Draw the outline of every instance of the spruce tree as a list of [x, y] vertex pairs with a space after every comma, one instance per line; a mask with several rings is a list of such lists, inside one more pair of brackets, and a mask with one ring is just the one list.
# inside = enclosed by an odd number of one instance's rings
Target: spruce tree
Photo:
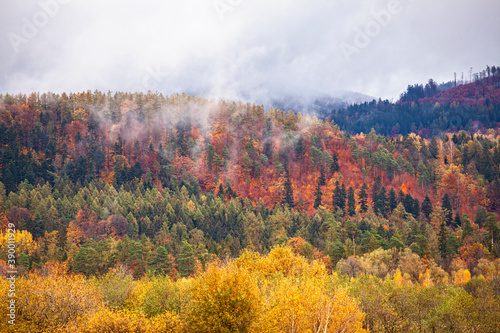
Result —
[[474, 230], [470, 222], [469, 218], [467, 214], [464, 214], [462, 218], [463, 222], [463, 226], [462, 239], [465, 239], [466, 237], [471, 236], [474, 234]]
[[389, 207], [390, 213], [392, 213], [395, 208], [396, 208], [398, 204], [396, 196], [396, 192], [395, 191], [392, 187], [389, 193], [389, 199], [388, 197]]
[[413, 210], [413, 214], [415, 218], [418, 218], [420, 214], [420, 204], [418, 199], [416, 197], [414, 200]]
[[163, 246], [159, 246], [157, 249], [156, 253], [152, 260], [149, 264], [153, 267], [153, 270], [155, 273], [165, 275], [170, 273], [172, 269], [172, 263], [168, 254], [166, 250]]
[[322, 201], [322, 195], [320, 183], [318, 182], [315, 193], [315, 197], [314, 206], [315, 209], [319, 207], [321, 205]]
[[424, 214], [427, 217], [425, 218], [429, 218], [429, 217], [432, 212], [432, 204], [427, 194], [424, 200], [423, 200], [421, 209]]
[[188, 277], [193, 273], [195, 264], [194, 252], [192, 246], [185, 240], [183, 240], [180, 253], [178, 259], [178, 265], [177, 265], [179, 273], [181, 277]]
[[447, 243], [448, 239], [448, 234], [446, 229], [446, 225], [443, 221], [440, 226], [439, 232], [438, 235], [438, 248], [442, 258], [446, 258], [448, 255], [448, 248]]
[[321, 163], [320, 170], [319, 185], [322, 186], [326, 185], [326, 181], [324, 168], [323, 163]]
[[380, 176], [377, 176], [372, 189], [372, 196], [373, 208], [376, 213], [379, 209], [376, 207], [378, 199], [378, 195], [381, 189], [381, 180]]
[[445, 217], [446, 225], [451, 225], [453, 221], [453, 217], [452, 206], [449, 197], [447, 193], [445, 193], [442, 199], [442, 207], [445, 213]]
[[285, 168], [285, 176], [286, 178], [284, 186], [285, 193], [284, 194], [284, 202], [282, 202], [290, 207], [294, 207], [293, 189], [288, 170], [288, 168]]
[[330, 171], [333, 175], [336, 171], [337, 173], [340, 169], [340, 166], [339, 166], [337, 154], [333, 153], [331, 166], [330, 167]]
[[350, 186], [348, 190], [347, 201], [348, 209], [348, 213], [350, 216], [354, 216], [355, 214], [355, 202], [354, 189], [351, 187]]
[[367, 187], [366, 183], [363, 183], [363, 184], [360, 191], [359, 196], [360, 207], [362, 212], [366, 212], [368, 208], [367, 202], [368, 196], [367, 191]]
[[485, 207], [479, 206], [476, 212], [475, 223], [481, 228], [483, 227], [486, 221], [487, 215], [487, 211]]

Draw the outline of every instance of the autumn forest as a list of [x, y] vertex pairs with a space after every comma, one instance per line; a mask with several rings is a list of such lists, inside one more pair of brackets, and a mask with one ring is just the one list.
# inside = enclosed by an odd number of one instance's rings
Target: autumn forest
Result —
[[[471, 83], [439, 87], [431, 80], [423, 85], [410, 85], [397, 102], [379, 100], [314, 114], [300, 113], [236, 101], [209, 99], [183, 94], [109, 92], [0, 94], [0, 274], [7, 276], [9, 228], [16, 228], [16, 326], [0, 321], [2, 332], [459, 332], [500, 332], [500, 67], [488, 67]], [[9, 280], [0, 279], [2, 304], [8, 303]], [[7, 318], [7, 308], [2, 305], [2, 318]]]

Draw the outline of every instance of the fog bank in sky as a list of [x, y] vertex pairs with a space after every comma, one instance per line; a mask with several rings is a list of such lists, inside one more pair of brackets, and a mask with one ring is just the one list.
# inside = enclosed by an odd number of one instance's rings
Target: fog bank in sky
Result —
[[488, 65], [500, 65], [500, 45], [498, 41], [500, 2], [495, 0], [399, 0], [275, 1], [251, 0], [128, 1], [65, 0], [5, 0], [0, 16], [0, 93], [12, 93], [37, 91], [70, 92], [99, 89], [105, 91], [159, 91], [165, 94], [184, 92], [210, 97], [219, 97], [263, 102], [288, 96], [307, 99], [319, 96], [343, 96], [347, 90], [377, 97], [395, 99], [411, 83], [424, 83], [431, 77], [438, 82], [453, 80], [454, 71], [460, 78], [462, 71], [467, 78], [470, 67], [475, 71], [483, 70]]

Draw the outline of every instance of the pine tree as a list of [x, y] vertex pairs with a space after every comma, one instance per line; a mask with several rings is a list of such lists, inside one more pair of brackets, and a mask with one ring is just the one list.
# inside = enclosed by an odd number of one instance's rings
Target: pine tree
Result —
[[422, 203], [421, 210], [428, 219], [429, 217], [432, 212], [432, 204], [427, 194], [426, 196]]
[[158, 274], [165, 275], [170, 273], [172, 269], [172, 263], [168, 254], [166, 250], [163, 246], [159, 246], [157, 249], [156, 253], [152, 260], [149, 264], [153, 267], [154, 272]]
[[398, 204], [396, 196], [396, 192], [395, 191], [392, 187], [389, 193], [389, 199], [388, 197], [389, 207], [390, 213], [392, 213], [395, 208], [396, 208]]
[[494, 244], [497, 240], [499, 237], [500, 232], [500, 228], [498, 227], [498, 223], [495, 214], [491, 212], [487, 214], [486, 222], [485, 223], [485, 227], [488, 231], [489, 237], [491, 241], [490, 248], [489, 246], [491, 252], [494, 248]]
[[487, 211], [485, 207], [479, 206], [476, 212], [475, 223], [481, 228], [483, 227], [486, 221], [487, 215]]
[[459, 212], [456, 212], [454, 222], [455, 227], [461, 226], [462, 222], [461, 224], [461, 220]]
[[462, 218], [463, 222], [463, 226], [462, 239], [464, 239], [469, 236], [471, 236], [474, 234], [474, 230], [472, 226], [471, 225], [469, 218], [467, 214], [464, 214]]
[[447, 232], [445, 222], [441, 223], [438, 235], [438, 248], [442, 258], [446, 258], [448, 255], [448, 249], [447, 242], [448, 234]]
[[442, 207], [445, 213], [445, 217], [446, 225], [451, 225], [453, 221], [453, 217], [452, 206], [449, 197], [447, 193], [445, 193], [442, 199]]
[[326, 181], [324, 168], [323, 163], [321, 163], [320, 170], [319, 185], [322, 186], [326, 185]]
[[336, 171], [337, 173], [340, 169], [340, 167], [338, 162], [338, 158], [337, 154], [334, 153], [332, 157], [332, 162], [330, 167], [330, 171], [333, 175]]
[[360, 207], [362, 212], [366, 212], [368, 208], [367, 202], [368, 196], [367, 191], [367, 187], [366, 183], [363, 183], [358, 198], [359, 196]]
[[194, 271], [195, 261], [193, 249], [191, 245], [187, 241], [183, 240], [180, 253], [178, 259], [177, 258], [178, 264], [178, 270], [181, 277], [187, 277], [191, 275]]
[[130, 256], [127, 261], [127, 263], [133, 270], [133, 274], [134, 278], [138, 278], [144, 275], [146, 270], [146, 264], [144, 260], [144, 249], [142, 244], [138, 241], [132, 241], [130, 249]]
[[414, 200], [413, 211], [414, 212], [412, 212], [415, 218], [418, 218], [420, 214], [420, 204], [418, 199], [416, 197]]
[[341, 209], [344, 210], [345, 206], [346, 195], [345, 186], [343, 183], [341, 187], [340, 185], [338, 181], [337, 182], [336, 180], [335, 185], [336, 186], [334, 190], [332, 200], [333, 198], [333, 206]]
[[224, 189], [222, 185], [222, 183], [220, 184], [219, 185], [217, 196], [220, 198], [224, 198], [225, 196]]
[[374, 211], [376, 214], [380, 214], [384, 217], [387, 217], [388, 205], [386, 194], [386, 191], [384, 187], [382, 187], [376, 198], [376, 202], [374, 204]]
[[379, 210], [376, 207], [378, 199], [378, 196], [382, 186], [381, 185], [381, 180], [380, 176], [377, 176], [372, 189], [372, 196], [373, 208], [376, 213]]
[[349, 187], [348, 192], [347, 199], [348, 209], [348, 213], [350, 216], [354, 216], [355, 214], [355, 202], [354, 189], [351, 187]]
[[282, 202], [290, 207], [294, 207], [294, 201], [292, 184], [290, 180], [290, 176], [288, 170], [288, 168], [285, 168], [285, 175], [286, 179], [284, 185], [284, 191], [285, 189], [284, 198], [284, 202]]
[[321, 205], [322, 201], [322, 195], [320, 183], [318, 182], [316, 189], [315, 194], [314, 208], [316, 209]]

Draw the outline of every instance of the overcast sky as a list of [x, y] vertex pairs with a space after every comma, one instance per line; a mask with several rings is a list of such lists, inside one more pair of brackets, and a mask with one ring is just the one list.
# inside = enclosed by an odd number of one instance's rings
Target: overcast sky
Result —
[[451, 80], [455, 71], [460, 78], [462, 72], [483, 70], [488, 65], [500, 65], [500, 1], [496, 0], [273, 0], [220, 0], [146, 1], [66, 0], [3, 0], [0, 21], [0, 93], [28, 93], [33, 91], [76, 92], [88, 90], [135, 91], [157, 90], [163, 93], [186, 92], [211, 97], [240, 98], [254, 101], [286, 96], [309, 97], [341, 94], [347, 90], [383, 98], [397, 98], [409, 83], [424, 83], [431, 77], [440, 82]]

